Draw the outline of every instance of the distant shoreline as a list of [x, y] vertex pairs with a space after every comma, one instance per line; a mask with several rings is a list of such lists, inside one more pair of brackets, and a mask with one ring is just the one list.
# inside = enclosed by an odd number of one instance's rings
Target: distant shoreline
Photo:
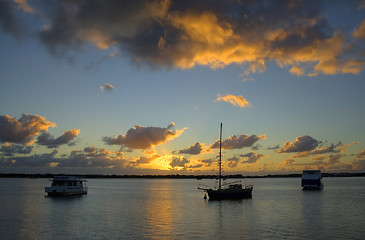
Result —
[[[7, 173], [0, 173], [0, 178], [52, 178], [56, 175], [72, 175], [90, 179], [95, 178], [141, 178], [164, 179], [199, 179], [197, 180], [204, 179], [214, 179], [218, 177], [215, 175], [182, 175], [178, 174], [170, 175], [119, 175], [111, 174], [113, 175], [93, 174], [49, 174], [51, 173], [43, 174], [29, 174]], [[301, 177], [301, 174], [272, 174], [261, 176], [246, 176], [239, 174], [233, 175], [226, 175], [222, 177], [231, 179], [238, 178], [297, 178]], [[365, 173], [322, 173], [322, 177], [365, 177]]]

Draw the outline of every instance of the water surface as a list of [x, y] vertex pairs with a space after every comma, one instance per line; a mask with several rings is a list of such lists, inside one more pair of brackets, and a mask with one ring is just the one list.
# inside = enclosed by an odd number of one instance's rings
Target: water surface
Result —
[[87, 195], [56, 198], [45, 196], [44, 187], [49, 185], [48, 179], [28, 179], [24, 178], [0, 179], [0, 225], [1, 239], [365, 239], [365, 178], [355, 177], [351, 178], [325, 178], [323, 191], [301, 191], [299, 178], [278, 178], [246, 179], [246, 183], [254, 185], [253, 198], [236, 201], [211, 201], [202, 199], [205, 194], [196, 189], [199, 183], [210, 183], [215, 180], [177, 179], [88, 179], [89, 191]]

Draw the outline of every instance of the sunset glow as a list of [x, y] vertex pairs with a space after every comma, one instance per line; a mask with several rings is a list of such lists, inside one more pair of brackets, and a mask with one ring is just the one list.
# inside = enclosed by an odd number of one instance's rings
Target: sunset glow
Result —
[[6, 16], [0, 18], [0, 84], [0, 171], [20, 173], [57, 172], [95, 172], [115, 174], [211, 174], [216, 171], [219, 148], [219, 124], [223, 123], [222, 155], [226, 173], [246, 173], [247, 175], [296, 172], [309, 168], [332, 172], [365, 172], [365, 136], [363, 132], [365, 98], [364, 91], [365, 8], [361, 1], [210, 1], [141, 0], [137, 1], [60, 1], [0, 0], [0, 7]]

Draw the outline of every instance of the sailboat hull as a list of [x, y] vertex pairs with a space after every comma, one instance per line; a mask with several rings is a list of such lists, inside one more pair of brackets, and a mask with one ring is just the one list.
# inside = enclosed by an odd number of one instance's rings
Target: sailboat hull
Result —
[[234, 199], [248, 199], [252, 198], [252, 193], [253, 187], [249, 188], [242, 189], [238, 191], [232, 191], [229, 189], [216, 189], [218, 190], [210, 189], [206, 189], [206, 191], [208, 194], [210, 200], [215, 200]]

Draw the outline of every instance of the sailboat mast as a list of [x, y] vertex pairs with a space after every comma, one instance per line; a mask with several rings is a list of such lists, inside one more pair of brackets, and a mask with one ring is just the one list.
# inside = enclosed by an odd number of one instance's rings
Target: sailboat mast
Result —
[[222, 124], [221, 122], [220, 129], [220, 143], [219, 158], [219, 178], [218, 176], [219, 180], [219, 189], [221, 189], [221, 180], [222, 176], [221, 172], [222, 168], [221, 163], [221, 153], [222, 137]]

